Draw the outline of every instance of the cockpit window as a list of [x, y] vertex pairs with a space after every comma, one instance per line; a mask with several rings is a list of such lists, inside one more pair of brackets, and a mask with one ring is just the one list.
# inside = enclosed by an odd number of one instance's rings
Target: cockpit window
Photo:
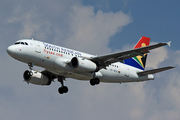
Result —
[[26, 42], [16, 42], [15, 45], [21, 44], [24, 45], [28, 45], [28, 43]]
[[15, 45], [20, 44], [20, 42], [16, 42]]

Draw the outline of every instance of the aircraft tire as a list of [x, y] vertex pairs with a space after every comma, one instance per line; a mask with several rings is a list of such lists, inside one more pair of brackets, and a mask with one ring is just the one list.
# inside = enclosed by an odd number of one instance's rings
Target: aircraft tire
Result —
[[63, 92], [66, 93], [68, 92], [68, 87], [66, 86], [63, 87]]
[[95, 84], [95, 79], [91, 79], [90, 82], [90, 83], [93, 87]]
[[97, 86], [100, 82], [101, 81], [97, 78], [93, 79], [95, 80], [95, 83]]
[[63, 88], [64, 87], [60, 87], [58, 90], [59, 93], [62, 94], [64, 93]]
[[68, 91], [68, 87], [66, 86], [62, 86], [64, 87], [60, 87], [58, 90], [58, 92], [61, 94], [69, 92]]

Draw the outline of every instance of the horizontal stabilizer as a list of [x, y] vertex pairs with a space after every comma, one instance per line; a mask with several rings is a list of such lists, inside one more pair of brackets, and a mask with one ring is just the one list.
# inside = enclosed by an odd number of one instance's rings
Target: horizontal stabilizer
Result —
[[148, 70], [136, 73], [139, 75], [145, 76], [143, 75], [145, 75], [158, 73], [163, 71], [168, 70], [173, 68], [175, 67], [170, 66], [166, 67], [156, 69]]

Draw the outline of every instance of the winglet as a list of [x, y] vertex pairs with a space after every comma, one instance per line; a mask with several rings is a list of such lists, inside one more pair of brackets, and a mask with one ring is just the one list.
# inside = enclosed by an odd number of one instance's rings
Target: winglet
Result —
[[171, 41], [166, 44], [170, 47], [171, 47]]

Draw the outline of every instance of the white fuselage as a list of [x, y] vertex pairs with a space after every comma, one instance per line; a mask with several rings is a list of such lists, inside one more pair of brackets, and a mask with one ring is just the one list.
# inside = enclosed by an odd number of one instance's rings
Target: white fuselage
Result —
[[[51, 72], [57, 75], [63, 76], [66, 78], [72, 78], [80, 80], [89, 80], [93, 78], [94, 76], [99, 78], [101, 82], [119, 83], [126, 82], [136, 82], [140, 81], [153, 80], [154, 78], [155, 77], [151, 74], [146, 76], [140, 76], [136, 73], [142, 71], [142, 70], [136, 68], [125, 64], [120, 62], [114, 63], [106, 67], [106, 69], [103, 68], [94, 74], [93, 72], [80, 71], [72, 67], [69, 63], [73, 57], [76, 57], [80, 59], [90, 58], [96, 56], [85, 53], [58, 46], [47, 43], [41, 42], [40, 41], [24, 39], [25, 40], [20, 40], [16, 42], [16, 44], [9, 46], [7, 50], [9, 54], [9, 55], [18, 60], [25, 63], [34, 63], [34, 65], [42, 67]], [[23, 44], [20, 43], [25, 43]]]

